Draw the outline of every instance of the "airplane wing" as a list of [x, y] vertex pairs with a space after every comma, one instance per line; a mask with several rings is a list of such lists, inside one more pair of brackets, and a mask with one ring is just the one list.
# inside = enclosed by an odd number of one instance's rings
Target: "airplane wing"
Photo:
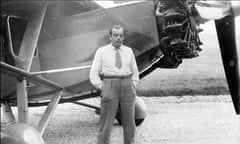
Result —
[[[3, 73], [11, 77], [13, 77], [20, 81], [24, 79], [25, 79], [30, 83], [40, 86], [52, 89], [53, 90], [48, 91], [45, 93], [41, 93], [43, 98], [39, 97], [39, 95], [34, 95], [31, 97], [32, 101], [29, 101], [29, 106], [43, 106], [48, 105], [50, 99], [52, 94], [58, 92], [56, 91], [60, 91], [64, 90], [66, 92], [64, 96], [60, 99], [59, 103], [72, 102], [80, 100], [85, 99], [96, 97], [100, 95], [99, 91], [93, 91], [90, 93], [79, 94], [75, 92], [74, 87], [75, 86], [64, 87], [57, 83], [40, 76], [36, 73], [30, 73], [25, 71], [21, 69], [5, 63], [1, 61], [0, 63], [1, 69], [1, 73]], [[81, 87], [82, 89], [86, 89], [88, 88], [84, 88], [88, 85], [89, 81], [85, 81], [77, 85], [77, 87]], [[34, 101], [38, 100], [37, 101], [37, 102]], [[42, 102], [41, 100], [42, 98]]]
[[16, 78], [21, 81], [21, 80], [25, 79], [34, 84], [40, 85], [42, 86], [46, 86], [53, 89], [58, 90], [63, 90], [64, 88], [58, 84], [52, 81], [45, 79], [45, 78], [30, 74], [30, 73], [25, 71], [21, 69], [10, 65], [3, 62], [0, 62], [1, 66], [1, 72], [2, 72], [8, 75]]

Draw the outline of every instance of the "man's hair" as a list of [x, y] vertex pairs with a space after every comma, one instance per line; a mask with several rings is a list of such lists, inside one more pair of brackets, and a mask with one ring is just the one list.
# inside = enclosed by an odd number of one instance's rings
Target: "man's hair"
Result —
[[123, 29], [123, 33], [125, 34], [125, 28], [123, 26], [119, 25], [114, 25], [109, 31], [110, 37], [112, 34], [112, 30], [115, 29]]

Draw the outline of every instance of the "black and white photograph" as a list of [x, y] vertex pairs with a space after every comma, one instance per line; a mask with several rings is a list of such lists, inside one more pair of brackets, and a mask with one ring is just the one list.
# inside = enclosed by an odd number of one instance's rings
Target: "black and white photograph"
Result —
[[0, 39], [1, 49], [0, 53], [1, 89], [0, 95], [1, 109], [1, 144], [240, 144], [240, 0], [1, 0], [1, 24]]

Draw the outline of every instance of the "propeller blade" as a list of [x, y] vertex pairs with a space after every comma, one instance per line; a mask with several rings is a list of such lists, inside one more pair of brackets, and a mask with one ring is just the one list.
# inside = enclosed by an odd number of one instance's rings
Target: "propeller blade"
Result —
[[219, 43], [221, 51], [222, 59], [228, 84], [234, 107], [237, 114], [240, 114], [240, 69], [239, 71], [240, 66], [239, 59], [240, 57], [239, 52], [239, 48], [238, 50], [236, 45], [235, 28], [235, 21], [234, 16], [228, 16], [224, 18], [219, 20], [215, 20], [215, 24], [217, 32], [218, 38]]

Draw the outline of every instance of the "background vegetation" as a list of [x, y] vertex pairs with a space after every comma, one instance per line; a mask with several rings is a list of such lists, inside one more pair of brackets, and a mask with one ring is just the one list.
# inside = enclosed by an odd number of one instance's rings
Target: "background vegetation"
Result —
[[199, 54], [201, 55], [199, 57], [191, 59], [184, 59], [182, 64], [176, 69], [161, 69], [159, 68], [147, 76], [140, 80], [137, 90], [138, 96], [171, 96], [194, 95], [218, 95], [229, 94], [229, 92], [225, 77], [220, 51], [217, 39], [216, 34], [212, 33], [202, 32], [202, 35], [200, 32], [200, 38], [204, 44], [200, 47], [203, 49]]

